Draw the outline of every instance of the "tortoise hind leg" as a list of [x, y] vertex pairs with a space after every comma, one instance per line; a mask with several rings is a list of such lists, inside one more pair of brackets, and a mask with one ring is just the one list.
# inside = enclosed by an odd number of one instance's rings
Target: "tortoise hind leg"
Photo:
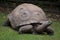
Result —
[[9, 19], [7, 19], [3, 24], [3, 26], [11, 26]]

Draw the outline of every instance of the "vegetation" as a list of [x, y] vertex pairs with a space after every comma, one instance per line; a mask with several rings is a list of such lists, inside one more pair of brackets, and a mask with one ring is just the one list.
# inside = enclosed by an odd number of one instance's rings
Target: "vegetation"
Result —
[[55, 32], [55, 34], [51, 36], [49, 35], [40, 35], [42, 34], [38, 35], [28, 34], [18, 34], [18, 32], [14, 30], [7, 26], [2, 26], [2, 25], [7, 18], [7, 14], [5, 14], [1, 13], [0, 16], [0, 40], [60, 40], [60, 22], [57, 21], [53, 21], [53, 24], [51, 25]]

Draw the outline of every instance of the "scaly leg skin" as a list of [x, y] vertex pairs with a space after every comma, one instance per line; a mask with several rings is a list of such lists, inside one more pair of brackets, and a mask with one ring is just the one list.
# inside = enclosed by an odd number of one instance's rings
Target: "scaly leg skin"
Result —
[[54, 31], [51, 27], [47, 27], [45, 31], [48, 35], [54, 35]]
[[20, 34], [27, 33], [31, 32], [32, 31], [32, 27], [34, 26], [30, 25], [26, 25], [24, 26], [23, 26], [19, 28], [19, 32]]

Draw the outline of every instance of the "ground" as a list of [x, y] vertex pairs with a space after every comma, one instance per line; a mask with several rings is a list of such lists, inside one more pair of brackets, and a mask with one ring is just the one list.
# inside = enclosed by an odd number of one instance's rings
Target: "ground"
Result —
[[1, 14], [0, 12], [0, 40], [60, 40], [60, 22], [57, 21], [53, 21], [53, 24], [51, 25], [54, 30], [55, 34], [54, 32], [54, 35], [50, 36], [51, 35], [39, 35], [27, 34], [18, 34], [18, 32], [14, 30], [7, 26], [2, 26], [2, 25], [7, 18], [6, 14], [1, 13], [3, 14]]

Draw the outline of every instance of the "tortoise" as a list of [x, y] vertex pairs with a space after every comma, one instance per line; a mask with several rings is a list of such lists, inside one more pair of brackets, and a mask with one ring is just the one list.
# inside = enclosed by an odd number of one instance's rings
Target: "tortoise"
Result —
[[5, 25], [9, 25], [10, 26], [14, 29], [16, 29], [20, 32], [18, 33], [31, 32], [34, 34], [38, 33], [45, 32], [49, 34], [53, 34], [54, 33], [53, 28], [52, 30], [50, 26], [52, 22], [47, 18], [45, 12], [39, 7], [33, 4], [23, 3], [25, 4], [22, 4], [18, 6], [9, 14], [8, 15], [8, 19], [5, 23]]

